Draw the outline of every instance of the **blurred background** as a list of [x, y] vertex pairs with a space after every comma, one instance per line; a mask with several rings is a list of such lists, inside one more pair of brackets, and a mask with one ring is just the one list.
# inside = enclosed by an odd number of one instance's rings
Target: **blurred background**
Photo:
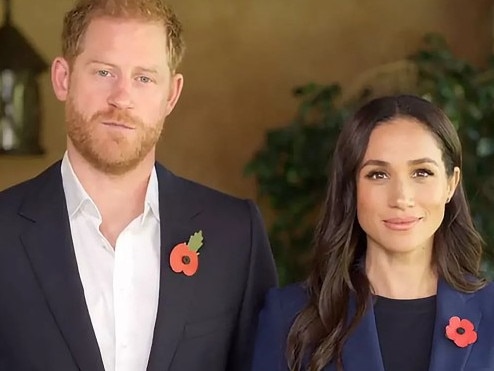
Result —
[[[310, 234], [324, 188], [326, 164], [340, 124], [354, 107], [370, 96], [398, 92], [415, 92], [433, 100], [445, 109], [460, 130], [470, 171], [468, 188], [477, 222], [492, 247], [494, 211], [494, 107], [494, 65], [491, 60], [494, 24], [493, 0], [207, 0], [168, 0], [184, 24], [187, 52], [180, 70], [185, 76], [184, 92], [178, 105], [166, 123], [163, 137], [158, 149], [158, 159], [177, 174], [237, 196], [257, 199], [270, 230], [282, 282], [288, 282], [301, 276], [307, 261]], [[65, 144], [63, 108], [52, 93], [48, 68], [37, 74], [39, 105], [39, 148], [27, 153], [4, 150], [0, 155], [0, 190], [34, 176], [63, 155]], [[4, 19], [9, 2], [11, 10], [10, 22], [48, 65], [60, 51], [60, 36], [63, 14], [72, 4], [72, 0], [3, 0], [0, 4], [0, 19]], [[12, 46], [0, 38], [0, 69]], [[9, 80], [4, 76], [0, 83], [4, 88]]]

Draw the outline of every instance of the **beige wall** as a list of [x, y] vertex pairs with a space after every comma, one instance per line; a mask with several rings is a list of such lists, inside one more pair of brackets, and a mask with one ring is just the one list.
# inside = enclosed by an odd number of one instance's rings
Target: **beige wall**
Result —
[[[491, 50], [491, 0], [219, 0], [170, 0], [185, 25], [188, 50], [182, 71], [185, 75], [185, 90], [176, 110], [167, 121], [164, 138], [158, 150], [158, 158], [179, 174], [239, 196], [255, 197], [255, 185], [252, 179], [246, 179], [242, 174], [244, 165], [261, 144], [266, 129], [282, 125], [290, 120], [297, 105], [289, 93], [294, 86], [308, 82], [340, 82], [347, 85], [361, 72], [384, 63], [401, 59], [419, 46], [422, 35], [427, 32], [439, 32], [445, 35], [456, 53], [479, 64]], [[0, 157], [0, 189], [35, 175], [62, 155], [65, 144], [62, 107], [52, 95], [48, 72], [40, 78], [44, 103], [44, 123], [43, 142], [48, 154], [39, 158], [22, 158]], [[59, 36], [63, 12], [71, 5], [72, 0], [14, 0], [13, 5], [15, 23], [48, 61], [60, 51]]]

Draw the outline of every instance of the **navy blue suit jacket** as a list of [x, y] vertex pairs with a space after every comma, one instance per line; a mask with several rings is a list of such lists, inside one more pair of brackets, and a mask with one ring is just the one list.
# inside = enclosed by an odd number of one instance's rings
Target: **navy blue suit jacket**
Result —
[[[274, 263], [259, 213], [252, 202], [231, 197], [176, 176], [157, 164], [161, 229], [161, 272], [158, 309], [151, 351], [147, 371], [161, 371], [246, 370], [250, 368], [255, 331], [258, 315], [267, 290], [276, 284]], [[73, 247], [60, 170], [59, 162], [36, 178], [0, 193], [0, 371], [103, 371], [103, 365], [86, 304]], [[169, 263], [170, 251], [176, 244], [187, 241], [190, 235], [199, 230], [203, 230], [204, 242], [200, 255], [200, 265], [196, 274], [190, 277], [172, 272]]]
[[[494, 285], [490, 284], [475, 293], [469, 294], [460, 293], [440, 279], [437, 296], [435, 325], [429, 371], [481, 371], [494, 370]], [[287, 335], [297, 313], [306, 305], [308, 298], [307, 293], [301, 285], [297, 284], [281, 289], [273, 289], [268, 294], [265, 306], [261, 313], [255, 349], [253, 371], [288, 371], [285, 355]], [[343, 349], [343, 365], [345, 371], [384, 371], [373, 310], [371, 305], [359, 325], [350, 336]], [[459, 347], [446, 337], [445, 330], [452, 316], [468, 319], [473, 323], [478, 335], [477, 342], [464, 348]], [[323, 371], [336, 371], [335, 365], [331, 363], [325, 367]], [[354, 305], [350, 304], [349, 312], [354, 310]]]

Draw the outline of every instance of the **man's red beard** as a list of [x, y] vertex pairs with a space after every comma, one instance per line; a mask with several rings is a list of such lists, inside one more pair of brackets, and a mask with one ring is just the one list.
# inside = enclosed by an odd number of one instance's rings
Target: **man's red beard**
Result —
[[[135, 168], [149, 153], [159, 140], [163, 126], [163, 122], [152, 125], [147, 125], [141, 120], [122, 110], [114, 108], [97, 112], [88, 119], [77, 109], [72, 99], [68, 99], [65, 106], [67, 133], [72, 143], [81, 156], [95, 168], [105, 173], [115, 175], [121, 175]], [[115, 123], [122, 124], [126, 127], [118, 129], [104, 128], [105, 123]]]

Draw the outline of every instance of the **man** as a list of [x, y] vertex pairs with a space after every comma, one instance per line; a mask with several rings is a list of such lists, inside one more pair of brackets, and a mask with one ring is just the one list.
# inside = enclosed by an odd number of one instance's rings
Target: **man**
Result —
[[79, 0], [65, 18], [63, 30], [63, 54], [52, 63], [52, 84], [57, 98], [66, 104], [67, 150], [63, 159], [34, 179], [0, 193], [0, 370], [19, 371], [141, 371], [212, 371], [249, 369], [258, 311], [266, 291], [276, 284], [274, 264], [260, 215], [252, 202], [231, 197], [178, 177], [155, 162], [155, 148], [163, 127], [164, 120], [172, 111], [180, 95], [184, 79], [176, 70], [183, 53], [181, 27], [172, 11], [159, 0]]

